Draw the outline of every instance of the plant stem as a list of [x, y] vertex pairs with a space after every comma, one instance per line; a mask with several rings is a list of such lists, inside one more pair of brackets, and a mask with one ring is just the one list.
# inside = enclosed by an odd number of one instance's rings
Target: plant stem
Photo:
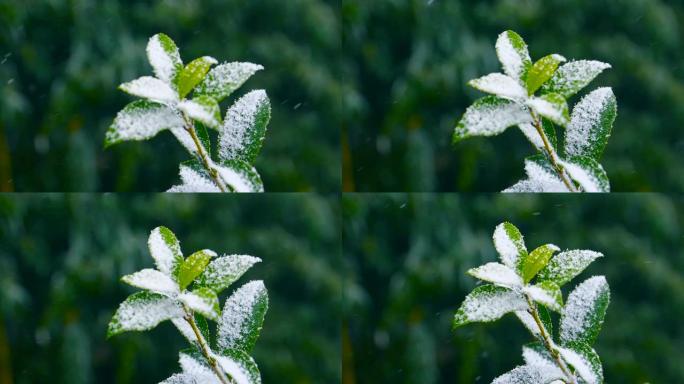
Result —
[[212, 162], [209, 156], [205, 151], [204, 147], [200, 142], [195, 130], [194, 125], [187, 117], [183, 112], [183, 118], [185, 122], [185, 128], [188, 133], [191, 137], [196, 147], [201, 160], [203, 165], [214, 182], [222, 193], [231, 190], [223, 181], [220, 176], [217, 170], [213, 167]]
[[566, 377], [570, 384], [577, 384], [577, 380], [563, 360], [562, 360], [558, 351], [555, 347], [554, 343], [550, 335], [547, 334], [539, 316], [536, 305], [533, 302], [528, 295], [525, 295], [529, 308], [528, 312], [532, 315], [540, 331], [545, 348], [548, 350], [563, 373]]
[[570, 192], [578, 192], [574, 185], [567, 176], [562, 166], [558, 163], [557, 155], [555, 151], [551, 145], [545, 133], [542, 128], [542, 124], [540, 119], [533, 113], [535, 112], [529, 111], [533, 119], [533, 124], [541, 138], [547, 153], [552, 165], [563, 182]]
[[227, 377], [223, 370], [219, 367], [217, 362], [210, 349], [207, 342], [204, 338], [199, 329], [194, 319], [193, 313], [188, 308], [184, 306], [186, 314], [185, 320], [189, 323], [198, 341], [199, 346], [202, 353], [209, 363], [210, 366], [221, 382], [223, 384], [235, 384], [235, 381], [231, 378]]

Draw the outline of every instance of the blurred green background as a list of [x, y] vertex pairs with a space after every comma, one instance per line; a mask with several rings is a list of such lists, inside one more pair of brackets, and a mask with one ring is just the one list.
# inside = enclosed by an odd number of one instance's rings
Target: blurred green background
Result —
[[278, 195], [240, 195], [229, 199], [214, 195], [173, 196], [159, 195], [112, 195], [54, 194], [32, 195], [0, 195], [0, 384], [51, 383], [156, 383], [179, 371], [178, 352], [188, 344], [169, 321], [150, 331], [125, 333], [106, 341], [105, 336], [108, 322], [121, 301], [137, 290], [120, 282], [119, 277], [154, 264], [146, 245], [149, 232], [158, 225], [169, 226], [178, 236], [185, 254], [207, 247], [221, 253], [240, 253], [258, 256], [264, 259], [220, 297], [222, 303], [234, 289], [252, 279], [263, 279], [269, 291], [270, 305], [262, 332], [253, 353], [261, 371], [263, 383], [335, 383], [340, 381], [339, 331], [341, 279], [339, 274], [340, 258], [339, 202], [335, 199], [298, 194]]
[[[484, 94], [467, 86], [466, 81], [500, 70], [494, 47], [497, 35], [508, 28], [519, 32], [528, 43], [533, 60], [551, 53], [559, 53], [570, 59], [594, 59], [610, 63], [614, 67], [597, 78], [589, 87], [612, 86], [618, 99], [618, 116], [602, 162], [610, 178], [613, 191], [684, 191], [684, 49], [684, 5], [682, 1], [644, 0], [344, 0], [342, 9], [345, 95], [345, 116], [343, 126], [344, 189], [348, 191], [501, 191], [523, 177], [523, 159], [535, 151], [516, 127], [496, 137], [468, 139], [452, 147], [451, 138], [455, 125], [469, 105]], [[572, 107], [585, 91], [569, 100]]]
[[273, 112], [263, 149], [256, 162], [267, 191], [315, 191], [330, 192], [339, 190], [341, 176], [339, 134], [341, 115], [340, 48], [341, 42], [339, 0], [158, 0], [0, 0], [0, 191], [164, 191], [178, 182], [178, 163], [189, 157], [168, 131], [148, 141], [123, 143], [103, 150], [104, 133], [118, 111], [135, 98], [116, 89], [119, 84], [152, 73], [144, 52], [148, 37], [163, 31], [175, 40], [186, 63], [199, 56], [210, 55], [221, 61], [250, 61], [266, 66], [222, 104], [222, 111], [238, 97], [252, 89], [265, 88], [272, 102]]
[[606, 383], [684, 383], [684, 330], [681, 320], [684, 316], [684, 198], [650, 194], [620, 194], [582, 197], [558, 195], [463, 195], [397, 194], [381, 196], [363, 195], [343, 197], [343, 255], [349, 271], [345, 285], [345, 317], [342, 335], [344, 370], [342, 384], [385, 383], [399, 384], [468, 383], [490, 383], [492, 379], [523, 363], [521, 355], [522, 344], [533, 341], [528, 331], [510, 313], [495, 323], [471, 324], [452, 331], [452, 318], [465, 297], [477, 284], [477, 280], [465, 274], [468, 269], [498, 259], [491, 238], [495, 225], [507, 219], [520, 228], [529, 249], [551, 242], [564, 249], [593, 249], [605, 254], [563, 289], [565, 298], [570, 290], [591, 275], [605, 275], [610, 285], [612, 298], [604, 324], [595, 347], [602, 359]]

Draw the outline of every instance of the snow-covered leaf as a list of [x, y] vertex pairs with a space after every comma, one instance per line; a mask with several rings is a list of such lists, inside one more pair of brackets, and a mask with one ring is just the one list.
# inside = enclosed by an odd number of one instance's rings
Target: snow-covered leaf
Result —
[[175, 374], [161, 382], [158, 384], [203, 384], [202, 382], [198, 381], [196, 377], [190, 374], [181, 373], [179, 374]]
[[592, 345], [599, 333], [610, 301], [610, 293], [608, 284], [604, 276], [596, 276], [586, 280], [575, 288], [569, 295], [565, 306], [562, 313], [560, 324], [560, 339], [561, 343], [566, 344], [577, 341]]
[[148, 239], [148, 247], [151, 255], [155, 261], [158, 270], [177, 281], [178, 270], [183, 261], [183, 257], [179, 242], [174, 233], [163, 225], [152, 230]]
[[180, 267], [178, 275], [178, 282], [181, 290], [183, 290], [198, 276], [203, 272], [210, 261], [212, 257], [218, 256], [215, 252], [206, 248], [205, 250], [201, 250], [194, 253], [184, 260]]
[[122, 281], [132, 286], [169, 296], [179, 293], [179, 288], [177, 283], [169, 276], [155, 269], [144, 269], [122, 277]]
[[549, 383], [555, 380], [566, 378], [562, 371], [558, 366], [549, 352], [545, 348], [541, 342], [535, 342], [523, 346], [523, 352], [522, 352], [525, 363], [530, 366], [537, 367], [542, 375], [542, 381], [539, 383]]
[[556, 174], [552, 166], [544, 155], [535, 155], [525, 159], [525, 169], [528, 179], [520, 181], [514, 185], [502, 191], [506, 193], [516, 192], [520, 193], [559, 192], [569, 192], [567, 188], [562, 181]]
[[514, 31], [508, 30], [499, 35], [495, 46], [498, 58], [502, 65], [505, 73], [512, 78], [519, 81], [521, 85], [526, 84], [524, 80], [529, 69], [532, 65], [527, 46], [521, 36]]
[[220, 311], [219, 302], [216, 293], [210, 289], [202, 287], [189, 292], [185, 292], [179, 295], [178, 299], [194, 311], [212, 320], [217, 320], [220, 315]]
[[208, 73], [203, 82], [198, 85], [195, 90], [195, 95], [206, 95], [214, 98], [219, 102], [230, 95], [230, 94], [241, 86], [256, 72], [263, 69], [263, 66], [247, 62], [231, 62], [221, 64], [215, 67]]
[[508, 372], [496, 378], [491, 384], [536, 384], [545, 383], [543, 380], [543, 375], [539, 367], [527, 365], [519, 366]]
[[248, 270], [255, 264], [261, 261], [260, 258], [247, 255], [227, 255], [212, 260], [204, 271], [197, 279], [196, 284], [201, 287], [207, 287], [219, 293], [228, 287], [237, 280]]
[[603, 256], [601, 253], [590, 250], [569, 250], [558, 254], [554, 256], [544, 269], [541, 270], [538, 275], [538, 280], [555, 282], [559, 286], [564, 285], [584, 270], [590, 264], [596, 259]]
[[223, 124], [219, 132], [218, 156], [220, 161], [239, 160], [252, 164], [261, 149], [271, 112], [270, 102], [265, 91], [261, 90], [255, 90], [245, 95], [234, 103], [228, 110]]
[[253, 358], [243, 351], [235, 349], [224, 350], [221, 355], [217, 356], [217, 360], [220, 366], [227, 375], [232, 378], [235, 384], [261, 384], [261, 378], [259, 370]]
[[610, 183], [606, 173], [602, 166], [595, 160], [593, 158], [577, 156], [567, 160], [559, 160], [560, 164], [564, 167], [570, 177], [579, 184], [584, 192], [610, 192]]
[[469, 81], [467, 84], [481, 91], [493, 94], [500, 97], [516, 101], [519, 100], [523, 100], [527, 98], [527, 91], [520, 84], [517, 80], [503, 74], [497, 73], [493, 73], [483, 77]]
[[505, 265], [499, 263], [491, 262], [476, 268], [470, 269], [467, 273], [481, 280], [490, 282], [505, 287], [518, 287], [522, 286], [522, 279], [514, 270]]
[[166, 129], [183, 128], [183, 121], [180, 115], [173, 109], [163, 104], [146, 100], [136, 100], [125, 107], [117, 115], [113, 123], [106, 132], [105, 139], [105, 148], [122, 141], [139, 140], [145, 140], [155, 136], [159, 132]]
[[473, 322], [490, 322], [498, 319], [509, 312], [524, 310], [528, 307], [527, 303], [521, 293], [502, 287], [488, 284], [477, 287], [468, 295], [455, 315], [453, 324], [454, 328]]
[[601, 362], [599, 357], [595, 350], [585, 343], [579, 342], [574, 342], [570, 344], [562, 347], [557, 347], [563, 360], [568, 364], [573, 367], [576, 372], [586, 384], [599, 384], [603, 382], [603, 371]]
[[[515, 314], [518, 318], [523, 324], [531, 333], [534, 336], [541, 339], [541, 331], [534, 318], [526, 309], [521, 311], [516, 311]], [[546, 307], [538, 303], [537, 307], [537, 311], [539, 316], [546, 335], [552, 335], [553, 329], [553, 325], [551, 319], [550, 313]]]
[[217, 64], [217, 60], [209, 56], [205, 56], [196, 59], [189, 63], [180, 73], [178, 77], [178, 94], [181, 99], [185, 97], [192, 89], [204, 79], [212, 65]]
[[605, 69], [611, 68], [610, 64], [604, 63], [599, 61], [587, 60], [581, 60], [577, 61], [571, 61], [559, 67], [551, 79], [542, 86], [542, 93], [557, 93], [567, 98], [575, 94], [585, 87]]
[[183, 309], [178, 301], [160, 294], [143, 291], [130, 295], [119, 307], [109, 323], [107, 338], [126, 331], [139, 331], [152, 329], [162, 321], [183, 316]]
[[226, 300], [221, 318], [218, 324], [217, 344], [220, 350], [238, 349], [246, 352], [250, 352], [259, 336], [268, 307], [268, 294], [263, 281], [251, 281], [238, 289]]
[[224, 161], [221, 165], [216, 167], [223, 180], [237, 192], [246, 192], [251, 193], [264, 191], [263, 183], [259, 174], [253, 166], [243, 161], [236, 159]]
[[164, 103], [173, 103], [179, 100], [175, 90], [165, 82], [159, 79], [149, 76], [144, 76], [130, 82], [124, 83], [119, 86], [119, 89], [129, 94], [147, 99]]
[[197, 383], [208, 384], [222, 384], [203, 356], [195, 349], [181, 351], [179, 354], [179, 363], [184, 374], [192, 376], [196, 381]]
[[189, 193], [216, 192], [222, 192], [202, 167], [194, 162], [182, 162], [179, 167], [179, 173], [182, 183], [182, 184], [174, 186], [166, 192]]
[[548, 281], [543, 281], [535, 285], [528, 285], [523, 288], [523, 292], [527, 294], [532, 300], [545, 306], [552, 310], [559, 312], [562, 310], [562, 294], [559, 287], [555, 283]]
[[551, 54], [540, 59], [532, 65], [527, 74], [526, 81], [526, 87], [530, 96], [537, 90], [548, 80], [554, 75], [559, 65], [567, 60], [563, 56], [556, 54]]
[[[197, 338], [194, 331], [189, 323], [183, 318], [176, 318], [171, 320], [172, 322], [183, 336], [192, 344], [198, 344]], [[194, 316], [196, 324], [202, 335], [205, 339], [207, 341], [211, 340], [211, 337], [207, 321], [204, 316], [200, 315], [199, 313], [195, 313]]]
[[[544, 143], [535, 126], [531, 123], [526, 123], [518, 125], [518, 126], [523, 133], [530, 142], [540, 151], [545, 151], [546, 147]], [[546, 118], [542, 118], [542, 129], [550, 144], [555, 151], [557, 147], [557, 141], [556, 132], [553, 123]]]
[[159, 33], [150, 38], [147, 47], [147, 53], [148, 59], [155, 73], [156, 77], [175, 88], [176, 86], [178, 77], [183, 68], [183, 64], [177, 47], [173, 40], [163, 33]]
[[554, 252], [561, 250], [555, 244], [545, 244], [535, 249], [531, 252], [523, 257], [519, 257], [516, 269], [523, 279], [524, 283], [527, 283], [547, 264]]
[[467, 108], [465, 113], [455, 128], [452, 141], [455, 143], [470, 136], [492, 136], [497, 135], [505, 131], [505, 129], [511, 126], [531, 122], [532, 118], [527, 108], [515, 102], [494, 96], [487, 96], [475, 101], [471, 106]]
[[590, 157], [599, 160], [611, 134], [612, 127], [617, 114], [617, 101], [611, 88], [600, 88], [585, 96], [582, 100], [575, 105], [567, 129], [564, 150], [566, 157], [583, 156]]
[[213, 98], [206, 96], [198, 96], [191, 100], [183, 100], [178, 104], [178, 108], [185, 113], [191, 118], [200, 122], [210, 128], [218, 128], [221, 124], [221, 117], [219, 105]]
[[524, 239], [518, 228], [508, 222], [504, 222], [496, 226], [493, 236], [493, 241], [496, 249], [500, 256], [502, 263], [510, 268], [515, 270], [519, 259], [527, 256], [527, 250], [525, 246]]
[[560, 94], [549, 93], [538, 97], [533, 97], [526, 102], [526, 105], [531, 108], [540, 115], [547, 118], [554, 123], [564, 127], [567, 125], [570, 120], [568, 106], [566, 101]]

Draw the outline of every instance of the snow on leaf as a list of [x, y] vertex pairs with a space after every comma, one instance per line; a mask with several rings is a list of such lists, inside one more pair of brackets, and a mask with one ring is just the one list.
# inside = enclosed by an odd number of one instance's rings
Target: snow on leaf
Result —
[[511, 269], [515, 269], [517, 265], [519, 258], [527, 256], [527, 250], [525, 246], [524, 239], [518, 228], [509, 222], [505, 222], [498, 225], [495, 229], [493, 236], [493, 241], [496, 249], [500, 256], [502, 262]]
[[183, 121], [179, 114], [171, 108], [162, 104], [146, 100], [136, 100], [125, 107], [117, 115], [113, 123], [106, 132], [105, 139], [105, 147], [124, 141], [135, 140], [145, 140], [153, 137], [162, 130], [178, 128], [183, 126]]
[[[194, 331], [190, 325], [185, 318], [176, 318], [171, 320], [172, 322], [183, 336], [191, 343], [198, 343], [197, 338]], [[195, 312], [194, 316], [196, 324], [206, 341], [211, 339], [209, 330], [208, 325], [206, 319], [201, 315]]]
[[205, 171], [196, 169], [186, 164], [181, 163], [179, 167], [179, 172], [182, 184], [174, 186], [166, 192], [187, 193], [218, 192], [222, 192], [206, 173]]
[[253, 163], [262, 146], [271, 112], [270, 102], [265, 91], [261, 90], [256, 90], [248, 93], [234, 103], [228, 110], [222, 127], [219, 132], [219, 157], [220, 161], [240, 160], [249, 164]]
[[610, 192], [610, 184], [606, 173], [602, 166], [592, 158], [579, 156], [566, 160], [559, 160], [559, 162], [565, 169], [570, 177], [580, 185], [584, 192]]
[[197, 380], [194, 376], [189, 374], [182, 373], [180, 374], [175, 374], [163, 381], [158, 384], [203, 384]]
[[165, 103], [173, 103], [178, 101], [178, 97], [175, 90], [172, 89], [168, 84], [161, 80], [150, 76], [144, 76], [130, 82], [124, 83], [119, 86], [121, 90], [132, 95], [145, 98], [154, 101]]
[[551, 54], [540, 59], [532, 65], [527, 74], [526, 85], [528, 92], [531, 95], [548, 80], [552, 77], [561, 63], [567, 61], [563, 56], [556, 54]]
[[610, 293], [608, 284], [604, 276], [596, 276], [586, 280], [575, 288], [569, 295], [561, 316], [560, 327], [560, 342], [565, 344], [576, 341], [580, 341], [590, 345], [594, 342], [600, 331], [610, 300]]
[[152, 230], [148, 239], [148, 247], [151, 255], [155, 261], [158, 270], [170, 277], [176, 279], [178, 270], [183, 261], [183, 257], [180, 246], [180, 243], [172, 231], [165, 227], [161, 226]]
[[611, 88], [600, 88], [585, 96], [581, 101], [576, 104], [573, 110], [569, 124], [567, 128], [564, 152], [567, 157], [582, 156], [592, 157], [597, 160], [600, 158], [611, 134], [613, 124], [617, 114], [617, 102], [614, 94]]
[[218, 255], [214, 251], [207, 249], [198, 251], [187, 257], [180, 266], [178, 276], [178, 282], [181, 290], [184, 290], [195, 278], [201, 274], [209, 263], [212, 257], [216, 257]]
[[174, 42], [166, 34], [160, 33], [150, 37], [146, 50], [149, 62], [153, 68], [156, 77], [173, 87], [175, 87], [178, 76], [183, 67], [183, 64], [179, 54], [178, 49]]
[[216, 167], [219, 174], [226, 184], [232, 187], [235, 192], [246, 192], [250, 193], [257, 192], [263, 192], [264, 190], [263, 184], [260, 176], [254, 167], [238, 159], [224, 161], [222, 165]]
[[219, 102], [230, 95], [234, 91], [244, 84], [252, 75], [258, 71], [263, 69], [263, 66], [247, 62], [232, 62], [221, 64], [215, 67], [208, 73], [203, 82], [198, 85], [195, 90], [195, 95], [204, 95], [211, 96]]
[[525, 169], [528, 179], [520, 181], [514, 185], [504, 190], [505, 193], [516, 192], [521, 192], [525, 193], [534, 192], [569, 192], [567, 188], [561, 180], [556, 174], [551, 165], [544, 155], [537, 155], [526, 158], [525, 163]]
[[198, 277], [196, 282], [197, 286], [207, 287], [219, 293], [230, 286], [233, 282], [237, 281], [240, 277], [256, 263], [261, 262], [260, 258], [247, 255], [228, 255], [217, 258], [210, 262], [202, 274]]
[[200, 122], [211, 128], [218, 128], [221, 124], [221, 115], [219, 106], [215, 100], [210, 97], [204, 96], [199, 96], [191, 100], [183, 100], [178, 104], [178, 108], [185, 113], [191, 118]]
[[252, 358], [246, 352], [236, 349], [223, 351], [222, 355], [216, 356], [218, 362], [223, 371], [233, 379], [236, 384], [260, 384], [261, 380], [260, 373], [256, 364]]
[[157, 270], [151, 269], [144, 269], [122, 277], [122, 281], [132, 286], [169, 296], [176, 295], [179, 291], [178, 284], [167, 275]]
[[194, 311], [210, 319], [215, 320], [219, 319], [220, 313], [219, 302], [216, 293], [207, 288], [199, 288], [191, 292], [185, 292], [179, 295], [178, 299]]
[[500, 97], [516, 101], [519, 100], [523, 100], [527, 98], [527, 91], [522, 87], [518, 81], [508, 76], [498, 73], [493, 73], [483, 77], [469, 81], [468, 84], [473, 87], [481, 91], [493, 94]]
[[519, 366], [508, 372], [496, 378], [491, 384], [535, 384], [544, 383], [542, 373], [538, 367], [527, 365]]
[[467, 296], [459, 309], [455, 314], [453, 326], [458, 327], [471, 322], [489, 322], [497, 320], [508, 312], [524, 310], [528, 307], [527, 303], [521, 293], [506, 288], [488, 284], [477, 287]]
[[[526, 137], [535, 147], [535, 148], [541, 152], [546, 152], [546, 147], [540, 135], [535, 126], [531, 123], [526, 123], [517, 125]], [[547, 119], [542, 119], [542, 129], [550, 144], [555, 151], [557, 144], [557, 140], [556, 135], [555, 128], [552, 122]]]
[[220, 350], [237, 349], [248, 352], [251, 351], [260, 333], [268, 306], [268, 294], [263, 281], [251, 281], [238, 289], [226, 300], [221, 318], [218, 324], [217, 344]]
[[[195, 142], [192, 137], [184, 127], [178, 127], [170, 130], [172, 133], [181, 144], [191, 155], [198, 156], [198, 150]], [[209, 147], [208, 145], [200, 139], [200, 143], [203, 145], [205, 153], [209, 154]], [[196, 132], [200, 137], [199, 131], [199, 127], [195, 126]]]
[[554, 311], [559, 312], [562, 310], [562, 295], [559, 287], [555, 283], [547, 281], [538, 283], [537, 285], [528, 285], [523, 288], [523, 292], [527, 294], [533, 300], [545, 306]]
[[569, 250], [558, 254], [554, 256], [544, 269], [539, 272], [538, 279], [543, 281], [546, 280], [555, 282], [559, 286], [564, 285], [584, 270], [590, 264], [596, 259], [603, 256], [602, 253], [590, 250]]
[[577, 61], [571, 61], [559, 67], [551, 79], [542, 86], [542, 93], [558, 93], [567, 98], [575, 94], [587, 85], [602, 72], [606, 69], [611, 68], [611, 65], [603, 62], [590, 60], [581, 60]]
[[204, 79], [211, 66], [218, 63], [218, 61], [212, 57], [208, 56], [204, 56], [196, 59], [189, 63], [180, 73], [178, 77], [178, 93], [180, 98], [184, 98], [192, 89]]
[[[530, 331], [532, 335], [536, 337], [541, 338], [541, 331], [532, 315], [526, 310], [522, 310], [520, 311], [516, 311], [515, 314], [524, 326]], [[546, 308], [538, 305], [537, 310], [544, 329], [546, 335], [551, 335], [553, 329], [549, 312]]]
[[565, 127], [568, 123], [570, 119], [566, 100], [559, 94], [550, 93], [537, 97], [533, 97], [526, 102], [526, 105], [531, 108], [537, 113], [542, 116], [561, 126]]
[[198, 383], [215, 384], [221, 384], [218, 378], [209, 365], [205, 361], [204, 357], [197, 352], [188, 353], [180, 352], [179, 355], [179, 360], [183, 373], [187, 375], [192, 375]]
[[522, 280], [520, 276], [518, 276], [514, 270], [500, 263], [491, 262], [476, 268], [470, 269], [467, 273], [481, 280], [491, 282], [497, 285], [508, 287], [522, 287]]
[[130, 295], [119, 307], [109, 323], [107, 338], [126, 331], [139, 331], [152, 329], [162, 321], [183, 316], [184, 314], [182, 308], [177, 300], [158, 294], [145, 291], [141, 291]]
[[453, 139], [454, 143], [471, 136], [492, 136], [500, 134], [507, 128], [511, 126], [531, 122], [532, 119], [527, 108], [515, 102], [494, 96], [486, 96], [486, 97], [476, 100], [466, 111], [454, 130]]
[[541, 383], [548, 383], [554, 380], [566, 378], [562, 371], [558, 366], [551, 355], [540, 342], [523, 345], [523, 356], [524, 360], [527, 365], [537, 367], [542, 375], [542, 379]]
[[495, 46], [498, 58], [502, 65], [505, 73], [512, 78], [519, 81], [522, 86], [524, 83], [524, 79], [532, 63], [529, 55], [527, 46], [521, 36], [510, 30], [504, 32], [499, 35]]
[[603, 382], [603, 372], [599, 356], [597, 354], [592, 348], [585, 344], [581, 343], [573, 343], [571, 346], [565, 347], [556, 346], [561, 356], [566, 363], [573, 367], [577, 374], [583, 379], [586, 384], [599, 384]]
[[516, 269], [523, 279], [524, 283], [527, 283], [547, 264], [554, 252], [561, 250], [555, 244], [545, 244], [535, 249], [524, 257], [519, 258]]

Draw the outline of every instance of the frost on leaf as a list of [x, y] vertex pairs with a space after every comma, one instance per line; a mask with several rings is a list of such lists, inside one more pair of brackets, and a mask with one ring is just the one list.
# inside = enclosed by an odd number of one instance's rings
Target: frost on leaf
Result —
[[216, 293], [207, 288], [199, 288], [191, 292], [185, 292], [178, 296], [178, 299], [195, 312], [199, 313], [209, 319], [217, 320], [220, 314], [219, 303]]
[[217, 384], [221, 384], [218, 378], [209, 365], [204, 361], [204, 357], [197, 352], [188, 353], [180, 352], [179, 355], [179, 362], [183, 372], [183, 374], [193, 377], [198, 383]]
[[582, 156], [592, 157], [597, 160], [600, 158], [611, 134], [612, 126], [617, 114], [617, 102], [611, 88], [600, 88], [585, 96], [581, 101], [576, 104], [573, 110], [569, 124], [567, 128], [564, 152], [567, 157]]
[[563, 56], [556, 54], [551, 54], [540, 59], [532, 65], [527, 74], [526, 83], [528, 93], [531, 95], [543, 84], [552, 77], [561, 63], [567, 61]]
[[142, 97], [154, 101], [165, 103], [172, 103], [178, 101], [178, 97], [175, 90], [172, 89], [168, 84], [161, 80], [150, 76], [144, 76], [132, 81], [122, 84], [118, 87], [125, 92], [135, 96]]
[[557, 347], [563, 360], [573, 368], [586, 384], [599, 384], [603, 382], [603, 372], [601, 362], [597, 354], [592, 348], [585, 344], [579, 343], [575, 343], [571, 346], [567, 347]]
[[166, 227], [160, 226], [151, 231], [148, 241], [148, 247], [151, 255], [155, 261], [158, 270], [167, 275], [175, 279], [179, 268], [183, 261], [183, 257], [180, 246], [180, 243], [174, 234]]
[[263, 192], [264, 190], [263, 183], [259, 174], [253, 166], [242, 161], [236, 159], [226, 161], [221, 165], [216, 167], [218, 172], [226, 183], [232, 187], [235, 192]]
[[174, 186], [166, 192], [189, 193], [216, 192], [221, 192], [218, 187], [204, 171], [184, 164], [179, 165], [179, 173], [182, 183], [182, 184]]
[[504, 32], [499, 35], [495, 46], [498, 58], [502, 65], [505, 73], [512, 78], [518, 80], [523, 86], [525, 76], [531, 65], [531, 60], [529, 55], [527, 46], [521, 36], [515, 32], [510, 30]]
[[157, 270], [151, 269], [144, 269], [142, 270], [122, 277], [122, 281], [132, 286], [158, 293], [168, 296], [172, 296], [179, 293], [179, 288], [177, 283], [167, 275]]
[[542, 116], [561, 126], [565, 127], [570, 120], [568, 106], [566, 101], [561, 95], [550, 93], [541, 96], [532, 98], [527, 101], [526, 105], [531, 108], [537, 113]]
[[523, 296], [519, 293], [506, 288], [492, 285], [483, 285], [476, 288], [468, 295], [455, 315], [454, 322], [454, 327], [458, 327], [471, 322], [490, 322], [498, 319], [509, 312], [524, 310], [529, 306]]
[[610, 184], [606, 173], [602, 166], [592, 158], [586, 157], [575, 157], [568, 160], [559, 160], [559, 162], [564, 168], [572, 179], [578, 183], [584, 192], [596, 193], [597, 192], [610, 192]]
[[209, 56], [205, 56], [196, 59], [189, 63], [180, 73], [178, 77], [178, 91], [180, 98], [184, 98], [192, 89], [204, 79], [211, 66], [218, 63], [217, 60]]
[[526, 294], [536, 302], [541, 304], [556, 312], [560, 312], [562, 308], [562, 295], [559, 287], [555, 283], [549, 282], [541, 282], [536, 285], [528, 285], [523, 288], [523, 292]]
[[603, 256], [602, 253], [589, 250], [569, 250], [558, 254], [553, 257], [546, 267], [539, 272], [538, 277], [539, 280], [545, 280], [554, 282], [559, 286], [566, 284], [580, 273], [590, 264], [596, 259]]
[[558, 93], [567, 98], [575, 94], [585, 87], [602, 72], [606, 69], [611, 68], [611, 65], [603, 62], [590, 60], [581, 60], [577, 61], [572, 61], [560, 66], [552, 78], [542, 86], [542, 93]]
[[530, 384], [545, 383], [543, 380], [543, 375], [539, 367], [525, 365], [523, 366], [519, 366], [508, 372], [496, 378], [491, 384]]
[[175, 112], [172, 108], [162, 104], [145, 100], [138, 100], [129, 104], [122, 110], [117, 115], [113, 123], [106, 132], [105, 141], [105, 147], [124, 141], [135, 140], [143, 140], [151, 138], [161, 131], [166, 129], [183, 128], [183, 121], [179, 114]]
[[471, 136], [492, 136], [500, 134], [508, 127], [515, 125], [532, 122], [529, 112], [525, 107], [515, 102], [494, 96], [486, 96], [486, 97], [476, 100], [467, 110], [455, 129], [453, 136], [454, 143]]
[[221, 318], [218, 324], [217, 344], [220, 350], [237, 349], [248, 352], [252, 350], [261, 330], [266, 312], [268, 308], [268, 297], [266, 289], [262, 281], [251, 281], [238, 289], [226, 300]]
[[493, 73], [480, 78], [472, 80], [468, 83], [472, 87], [484, 92], [490, 93], [497, 96], [515, 101], [522, 100], [527, 98], [527, 91], [522, 87], [518, 81], [508, 76], [498, 73]]
[[524, 239], [518, 228], [509, 222], [505, 222], [498, 225], [495, 229], [493, 236], [494, 245], [503, 263], [510, 268], [515, 269], [519, 259], [527, 255], [527, 250], [525, 246]]
[[180, 374], [175, 374], [163, 381], [158, 384], [203, 384], [194, 377], [195, 376], [188, 374], [182, 373]]
[[176, 87], [177, 78], [180, 72], [183, 68], [183, 64], [179, 54], [178, 49], [173, 40], [163, 33], [159, 33], [151, 37], [147, 46], [147, 53], [148, 59], [155, 73], [156, 77], [173, 87]]
[[260, 373], [256, 364], [252, 358], [243, 351], [234, 349], [225, 351], [222, 355], [216, 357], [220, 366], [226, 374], [233, 378], [236, 384], [260, 384], [261, 380]]
[[550, 354], [541, 343], [534, 343], [523, 346], [523, 357], [526, 365], [536, 367], [542, 375], [541, 381], [538, 383], [549, 383], [555, 380], [566, 378], [561, 370], [557, 365]]
[[518, 276], [514, 270], [500, 263], [491, 262], [476, 268], [470, 269], [467, 273], [481, 280], [490, 282], [505, 287], [522, 287], [522, 279]]
[[139, 331], [152, 329], [162, 321], [183, 316], [184, 314], [181, 306], [176, 300], [159, 294], [143, 291], [132, 294], [124, 301], [120, 305], [109, 324], [107, 335], [109, 337], [125, 331]]
[[610, 294], [608, 284], [604, 276], [597, 276], [588, 279], [576, 287], [569, 295], [561, 316], [560, 327], [560, 337], [561, 343], [565, 344], [577, 341], [592, 345], [598, 335], [604, 319], [610, 299]]
[[263, 66], [247, 62], [233, 62], [221, 64], [215, 67], [208, 73], [203, 82], [198, 85], [195, 90], [195, 95], [206, 95], [215, 99], [219, 102], [230, 95], [234, 91], [240, 87], [248, 79], [256, 72], [263, 69]]
[[218, 128], [221, 123], [221, 115], [219, 106], [215, 100], [209, 97], [203, 96], [199, 96], [191, 100], [186, 100], [182, 101], [178, 104], [178, 108], [185, 113], [191, 118], [200, 122], [210, 128]]
[[218, 293], [229, 287], [232, 283], [236, 281], [248, 270], [255, 264], [261, 261], [260, 258], [247, 255], [227, 255], [212, 260], [204, 271], [198, 278], [196, 282], [198, 286], [208, 287]]
[[261, 148], [271, 113], [270, 102], [264, 90], [255, 90], [245, 95], [234, 103], [227, 111], [224, 123], [219, 132], [219, 141], [218, 151], [220, 161], [240, 160], [249, 164], [253, 163]]

